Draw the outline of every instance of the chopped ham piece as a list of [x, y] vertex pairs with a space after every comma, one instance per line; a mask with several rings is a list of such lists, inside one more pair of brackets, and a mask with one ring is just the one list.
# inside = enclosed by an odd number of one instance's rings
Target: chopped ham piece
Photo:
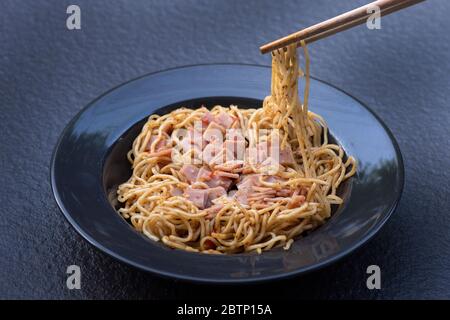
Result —
[[206, 189], [196, 189], [189, 186], [185, 192], [186, 198], [195, 204], [199, 209], [204, 209], [211, 206], [213, 200], [223, 196], [227, 195], [226, 191], [223, 187], [218, 187]]
[[262, 176], [259, 174], [251, 174], [247, 175], [241, 176], [241, 181], [237, 183], [238, 190], [239, 189], [246, 189], [250, 188], [255, 185], [259, 185], [259, 178]]
[[257, 164], [261, 163], [268, 157], [269, 153], [269, 147], [268, 143], [264, 142], [260, 142], [255, 146], [250, 147], [252, 148], [247, 148], [245, 155], [246, 157], [246, 161], [251, 163], [252, 164]]
[[197, 180], [202, 182], [211, 180], [211, 176], [212, 174], [211, 170], [209, 170], [206, 166], [202, 166], [204, 167], [201, 167], [196, 178]]
[[239, 189], [234, 195], [235, 199], [241, 204], [246, 205], [248, 205], [248, 198], [249, 190], [247, 189]]
[[282, 150], [280, 144], [277, 140], [274, 144], [272, 143], [270, 147], [270, 155], [281, 164], [284, 165], [291, 165], [295, 162], [292, 150], [290, 146], [291, 145], [286, 145]]
[[233, 161], [236, 160], [234, 155], [232, 151], [224, 148], [222, 148], [221, 152], [221, 156], [216, 157], [213, 161], [213, 165], [221, 165], [227, 162]]
[[202, 149], [206, 146], [207, 142], [203, 140], [203, 133], [201, 129], [196, 127], [197, 128], [190, 128], [188, 132], [188, 136], [192, 142], [193, 143], [198, 146]]
[[216, 157], [221, 150], [222, 149], [221, 146], [214, 143], [210, 143], [203, 149], [202, 156], [203, 163], [210, 164], [212, 160]]
[[234, 156], [229, 152], [223, 148], [221, 144], [220, 145], [215, 143], [209, 143], [204, 149], [202, 153], [202, 159], [204, 163], [209, 165], [212, 166], [217, 165], [221, 165], [226, 162], [233, 160]]
[[279, 160], [279, 162], [283, 165], [290, 165], [294, 164], [295, 161], [294, 160], [293, 153], [291, 148], [288, 144], [285, 148], [280, 151]]
[[207, 189], [208, 193], [208, 197], [209, 201], [211, 201], [215, 199], [223, 196], [228, 194], [227, 193], [226, 190], [222, 187], [218, 186], [220, 187], [218, 187]]
[[215, 118], [215, 122], [216, 122], [223, 127], [227, 129], [231, 127], [235, 120], [234, 118], [227, 113], [225, 112], [220, 112]]
[[217, 115], [215, 116], [210, 112], [205, 113], [201, 120], [204, 125], [208, 125], [212, 123], [215, 123], [226, 129], [230, 128], [232, 126], [236, 119], [232, 116], [227, 113], [222, 111]]
[[185, 166], [184, 164], [180, 170], [180, 173], [184, 176], [189, 183], [191, 183], [195, 181], [197, 177], [200, 169], [195, 166], [190, 164], [185, 164]]
[[261, 175], [259, 174], [248, 174], [250, 175], [245, 175], [241, 176], [241, 180], [237, 185], [238, 190], [235, 195], [235, 199], [240, 203], [248, 206], [249, 200], [248, 200], [250, 193], [253, 193], [253, 186], [255, 186], [259, 185], [259, 179]]
[[228, 129], [226, 133], [226, 140], [237, 141], [245, 141], [245, 137], [244, 137], [241, 129]]
[[190, 187], [188, 187], [185, 192], [187, 199], [194, 203], [195, 206], [201, 209], [205, 208], [208, 202], [208, 189], [194, 189]]
[[218, 186], [222, 187], [226, 190], [228, 190], [232, 183], [232, 180], [228, 178], [219, 176], [214, 174], [211, 176], [211, 180], [207, 181], [206, 183], [209, 187], [213, 188]]
[[258, 143], [256, 147], [257, 148], [258, 158], [259, 161], [264, 161], [267, 156], [269, 156], [269, 151], [270, 145], [268, 142], [264, 141], [263, 141], [259, 143]]
[[239, 175], [238, 174], [222, 171], [221, 171], [218, 170], [213, 173], [218, 176], [225, 177], [233, 179], [238, 179], [239, 177]]
[[201, 120], [204, 123], [202, 124], [208, 125], [212, 122], [214, 121], [214, 117], [211, 112], [206, 112], [203, 116]]
[[181, 141], [181, 145], [183, 153], [193, 152], [200, 153], [202, 152], [201, 147], [194, 143], [194, 141], [187, 137], [186, 137]]
[[245, 151], [245, 140], [240, 140], [234, 141], [230, 140], [226, 140], [223, 145], [223, 147], [227, 152], [227, 154], [232, 155], [232, 159], [227, 159], [227, 161], [238, 160], [242, 160], [244, 159]]
[[219, 141], [221, 144], [223, 141], [223, 135], [225, 131], [225, 128], [214, 122], [211, 122], [206, 129], [203, 134], [203, 139], [208, 142], [215, 141]]
[[183, 151], [183, 153], [187, 153], [192, 151], [193, 150], [196, 154], [200, 154], [201, 153], [203, 148], [206, 144], [206, 143], [202, 138], [202, 132], [199, 130], [192, 127], [190, 128], [189, 128], [187, 132], [183, 131], [178, 133], [177, 136], [180, 141], [181, 141], [179, 147], [181, 147], [181, 151]]

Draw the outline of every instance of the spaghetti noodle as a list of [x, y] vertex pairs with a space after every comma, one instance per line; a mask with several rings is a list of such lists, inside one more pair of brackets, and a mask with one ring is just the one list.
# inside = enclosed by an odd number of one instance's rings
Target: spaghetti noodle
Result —
[[[271, 95], [264, 99], [263, 107], [259, 109], [242, 109], [232, 105], [228, 107], [216, 106], [210, 111], [204, 107], [196, 109], [179, 108], [163, 116], [151, 115], [133, 144], [128, 156], [133, 172], [129, 180], [118, 187], [118, 199], [123, 205], [118, 212], [139, 231], [151, 239], [161, 241], [170, 247], [198, 252], [215, 253], [261, 252], [279, 246], [288, 250], [296, 237], [323, 224], [332, 215], [332, 204], [339, 205], [344, 202], [336, 193], [340, 184], [356, 172], [356, 161], [350, 156], [346, 160], [341, 146], [328, 142], [328, 127], [323, 118], [308, 110], [309, 78], [309, 58], [306, 46], [302, 43], [305, 59], [305, 73], [300, 69], [295, 44], [272, 54]], [[214, 128], [223, 133], [228, 130], [240, 130], [231, 138], [227, 137], [225, 141], [207, 136]], [[302, 102], [298, 94], [298, 76], [305, 76], [305, 88]], [[238, 158], [235, 153], [239, 146], [243, 148], [244, 158]], [[179, 135], [184, 130], [186, 135]]]

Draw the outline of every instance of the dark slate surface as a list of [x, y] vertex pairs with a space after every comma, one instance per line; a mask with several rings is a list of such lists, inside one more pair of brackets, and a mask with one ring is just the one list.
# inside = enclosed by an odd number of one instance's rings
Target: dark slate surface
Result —
[[[149, 1], [145, 0], [117, 1], [3, 0], [0, 12], [0, 155], [1, 159], [0, 224], [0, 298], [151, 298], [210, 297], [343, 298], [450, 298], [450, 199], [449, 181], [450, 177], [449, 106], [450, 29], [449, 24], [450, 2], [445, 0], [430, 1], [382, 19], [382, 30], [373, 31], [360, 27], [310, 46], [313, 75], [340, 87], [368, 104], [387, 124], [397, 138], [404, 156], [406, 171], [405, 189], [399, 208], [379, 234], [365, 247], [337, 264], [304, 277], [264, 285], [224, 288], [200, 286], [159, 278], [120, 263], [93, 248], [77, 234], [65, 220], [53, 200], [49, 182], [49, 166], [52, 150], [64, 126], [83, 106], [111, 87], [146, 73], [171, 67], [200, 63], [227, 62], [269, 64], [269, 57], [259, 55], [258, 46], [265, 42], [355, 7], [365, 1], [261, 1]], [[66, 7], [74, 2], [82, 8], [82, 30], [73, 32], [65, 29]], [[366, 266], [377, 263], [382, 269], [382, 290], [375, 292], [365, 289]], [[65, 269], [72, 263], [82, 267], [82, 290], [68, 291], [65, 285]]]

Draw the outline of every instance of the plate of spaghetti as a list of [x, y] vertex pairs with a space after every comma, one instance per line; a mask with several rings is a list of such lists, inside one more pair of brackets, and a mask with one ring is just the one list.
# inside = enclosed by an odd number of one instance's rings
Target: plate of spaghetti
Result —
[[339, 259], [362, 245], [378, 231], [396, 208], [403, 186], [403, 166], [400, 151], [392, 135], [379, 118], [360, 102], [344, 92], [310, 76], [310, 61], [306, 46], [302, 44], [300, 50], [294, 45], [272, 53], [272, 67], [228, 64], [200, 65], [172, 69], [143, 76], [109, 91], [82, 110], [65, 129], [54, 152], [51, 169], [51, 182], [56, 201], [67, 219], [84, 238], [103, 251], [122, 261], [142, 269], [166, 276], [195, 281], [225, 283], [250, 282], [287, 277], [316, 269]]

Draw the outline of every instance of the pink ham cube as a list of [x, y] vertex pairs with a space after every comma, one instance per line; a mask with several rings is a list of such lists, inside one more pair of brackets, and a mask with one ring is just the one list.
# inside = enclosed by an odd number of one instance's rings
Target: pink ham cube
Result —
[[194, 205], [200, 209], [204, 209], [207, 205], [208, 201], [208, 190], [206, 189], [193, 189], [192, 187], [188, 187], [185, 192], [185, 195], [187, 199], [191, 201]]
[[189, 183], [191, 183], [195, 181], [199, 172], [199, 168], [194, 165], [189, 164], [184, 164], [180, 170], [180, 173], [184, 176]]

